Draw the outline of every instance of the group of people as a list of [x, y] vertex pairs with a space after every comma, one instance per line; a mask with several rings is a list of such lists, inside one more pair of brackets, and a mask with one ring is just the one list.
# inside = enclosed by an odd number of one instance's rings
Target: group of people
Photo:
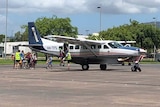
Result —
[[63, 62], [67, 61], [67, 65], [69, 70], [70, 68], [70, 61], [72, 60], [71, 53], [69, 51], [68, 47], [68, 43], [64, 43], [63, 48], [60, 48], [60, 52], [59, 56], [60, 60], [60, 66], [64, 66], [66, 64]]
[[27, 68], [34, 69], [37, 62], [37, 57], [35, 53], [33, 53], [33, 54], [29, 52], [25, 54], [23, 50], [22, 51], [18, 50], [15, 54], [11, 54], [13, 55], [11, 56], [14, 64], [13, 63], [13, 68], [18, 69]]
[[[27, 69], [27, 68], [31, 69], [35, 69], [35, 66], [37, 62], [37, 55], [34, 53], [29, 52], [25, 54], [23, 50], [22, 51], [18, 50], [15, 54], [12, 54], [11, 58], [12, 58], [14, 65], [13, 63], [13, 68], [16, 69], [20, 69], [24, 68]], [[65, 61], [67, 61], [67, 65], [69, 70], [70, 68], [70, 62], [72, 58], [71, 59], [71, 55], [68, 49], [68, 43], [64, 43], [63, 47], [61, 48], [60, 49], [59, 57], [60, 61], [60, 66], [65, 66]], [[46, 68], [49, 69], [47, 68], [52, 68], [53, 57], [50, 55], [48, 55], [47, 58], [46, 64], [47, 64]]]

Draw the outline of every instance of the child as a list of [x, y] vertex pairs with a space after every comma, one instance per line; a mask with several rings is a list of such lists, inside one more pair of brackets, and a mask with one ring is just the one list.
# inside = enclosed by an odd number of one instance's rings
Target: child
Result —
[[52, 68], [52, 64], [53, 60], [52, 56], [49, 56], [46, 63], [47, 65], [46, 69], [51, 68]]
[[34, 53], [32, 57], [33, 61], [32, 65], [33, 67], [34, 69], [35, 67], [35, 66], [37, 63], [37, 57], [35, 53]]
[[12, 53], [11, 58], [13, 61], [13, 70], [15, 67], [15, 57]]

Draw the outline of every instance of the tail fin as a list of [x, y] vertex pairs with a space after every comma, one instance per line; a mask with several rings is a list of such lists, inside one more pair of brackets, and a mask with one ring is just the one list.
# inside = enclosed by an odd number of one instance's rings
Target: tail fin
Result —
[[28, 35], [29, 41], [29, 45], [42, 45], [43, 44], [39, 33], [38, 30], [37, 30], [35, 25], [34, 22], [28, 22]]

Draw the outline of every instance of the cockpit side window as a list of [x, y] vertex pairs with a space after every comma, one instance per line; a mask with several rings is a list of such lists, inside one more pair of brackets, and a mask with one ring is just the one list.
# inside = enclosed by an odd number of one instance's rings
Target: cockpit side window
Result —
[[119, 48], [123, 46], [123, 45], [117, 42], [112, 42], [108, 43], [109, 46], [113, 48]]

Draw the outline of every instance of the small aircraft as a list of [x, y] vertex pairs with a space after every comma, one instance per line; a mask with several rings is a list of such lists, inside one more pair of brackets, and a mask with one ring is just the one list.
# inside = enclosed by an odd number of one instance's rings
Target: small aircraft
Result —
[[102, 70], [106, 70], [107, 68], [107, 64], [118, 64], [126, 60], [131, 60], [133, 61], [143, 53], [145, 53], [145, 50], [135, 47], [125, 47], [121, 44], [115, 41], [109, 40], [104, 41], [90, 40], [79, 38], [68, 37], [62, 36], [51, 35], [45, 38], [52, 38], [55, 40], [49, 40], [41, 37], [34, 23], [35, 22], [28, 22], [29, 42], [29, 46], [32, 50], [40, 52], [47, 54], [50, 54], [54, 56], [59, 56], [60, 48], [65, 48], [63, 44], [67, 42], [68, 44], [67, 48], [70, 50], [68, 50], [71, 54], [72, 58], [71, 62], [81, 65], [83, 70], [88, 70], [89, 68], [89, 64], [100, 64], [100, 69]]

